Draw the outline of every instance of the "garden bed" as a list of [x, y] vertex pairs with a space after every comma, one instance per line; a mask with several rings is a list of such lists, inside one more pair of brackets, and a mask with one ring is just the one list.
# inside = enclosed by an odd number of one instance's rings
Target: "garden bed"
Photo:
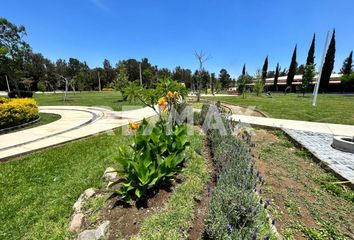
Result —
[[281, 235], [286, 239], [354, 239], [354, 233], [354, 191], [344, 185], [345, 182], [337, 178], [331, 173], [325, 170], [312, 159], [310, 154], [305, 150], [299, 149], [294, 146], [292, 142], [288, 140], [282, 132], [276, 131], [256, 130], [255, 134], [252, 138], [256, 145], [253, 151], [256, 161], [256, 165], [265, 181], [265, 185], [262, 191], [263, 198], [270, 198], [272, 203], [268, 209], [271, 215], [277, 219], [276, 226]]

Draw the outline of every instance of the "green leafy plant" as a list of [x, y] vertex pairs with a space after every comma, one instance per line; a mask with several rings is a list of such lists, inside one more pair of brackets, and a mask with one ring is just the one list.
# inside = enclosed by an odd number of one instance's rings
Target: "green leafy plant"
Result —
[[183, 97], [185, 93], [185, 88], [180, 84], [165, 78], [161, 80], [154, 89], [147, 89], [146, 87], [133, 84], [128, 87], [123, 91], [130, 100], [139, 99], [144, 105], [153, 109], [159, 117], [158, 121], [154, 126], [144, 119], [141, 124], [133, 123], [130, 125], [131, 129], [136, 131], [134, 143], [131, 147], [131, 151], [124, 151], [120, 148], [117, 160], [120, 165], [119, 173], [123, 178], [119, 179], [115, 184], [119, 184], [120, 188], [115, 192], [122, 196], [122, 200], [130, 204], [132, 200], [137, 200], [147, 196], [148, 190], [165, 182], [181, 171], [183, 163], [185, 159], [185, 150], [189, 143], [187, 136], [187, 124], [178, 124], [174, 118], [179, 105], [183, 103]]
[[128, 203], [135, 199], [139, 199], [146, 196], [148, 190], [168, 180], [181, 171], [183, 162], [185, 159], [185, 150], [189, 143], [187, 136], [187, 126], [184, 124], [180, 125], [174, 124], [170, 133], [165, 129], [167, 125], [163, 122], [158, 122], [154, 127], [144, 119], [142, 123], [137, 131], [134, 139], [134, 143], [131, 147], [133, 151], [123, 151], [123, 149], [119, 149], [119, 155], [117, 160], [120, 165], [119, 173], [123, 178], [118, 180], [115, 184], [120, 184], [120, 188], [115, 192], [121, 195], [123, 200]]

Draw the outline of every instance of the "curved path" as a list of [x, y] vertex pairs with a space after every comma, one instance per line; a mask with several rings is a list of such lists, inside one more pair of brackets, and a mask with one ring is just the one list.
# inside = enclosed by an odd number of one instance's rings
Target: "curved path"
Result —
[[5, 134], [0, 136], [0, 161], [5, 159], [41, 149], [71, 141], [114, 129], [128, 124], [131, 122], [138, 121], [155, 115], [154, 111], [149, 108], [138, 109], [134, 110], [118, 112], [113, 111], [102, 108], [77, 106], [52, 106], [50, 107], [40, 107], [40, 112], [47, 113], [51, 113], [61, 115], [60, 119], [52, 123], [29, 129], [17, 132]]

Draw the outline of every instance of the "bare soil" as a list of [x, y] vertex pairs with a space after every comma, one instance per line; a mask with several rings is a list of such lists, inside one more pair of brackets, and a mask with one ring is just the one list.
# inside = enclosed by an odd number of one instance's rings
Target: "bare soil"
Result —
[[208, 164], [208, 168], [210, 172], [211, 178], [210, 180], [204, 188], [203, 192], [200, 198], [201, 199], [197, 199], [197, 204], [195, 214], [195, 216], [192, 227], [189, 232], [188, 240], [199, 240], [204, 238], [205, 226], [205, 220], [207, 216], [211, 195], [212, 191], [215, 186], [216, 182], [216, 174], [212, 159], [212, 156], [210, 142], [206, 137], [204, 141], [204, 146], [203, 150], [202, 155]]
[[102, 219], [109, 220], [110, 222], [109, 233], [108, 235], [110, 240], [124, 238], [137, 234], [139, 231], [142, 223], [144, 219], [157, 211], [165, 205], [169, 198], [172, 193], [172, 189], [176, 186], [171, 185], [173, 186], [161, 188], [156, 190], [143, 202], [137, 203], [136, 205], [130, 206], [120, 202], [117, 196], [112, 197], [109, 201], [102, 213]]

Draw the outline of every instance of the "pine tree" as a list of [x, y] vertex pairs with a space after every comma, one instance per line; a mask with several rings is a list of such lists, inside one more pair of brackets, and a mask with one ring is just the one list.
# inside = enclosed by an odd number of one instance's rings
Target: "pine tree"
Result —
[[280, 70], [279, 63], [277, 63], [276, 70], [275, 69], [274, 83], [274, 87], [275, 91], [278, 91], [278, 82], [279, 72]]
[[244, 64], [242, 71], [242, 75], [245, 76], [246, 74], [246, 65]]
[[324, 65], [323, 63], [323, 67], [320, 81], [320, 85], [319, 87], [320, 91], [328, 91], [330, 78], [334, 67], [335, 57], [335, 53], [336, 49], [335, 44], [335, 31], [334, 29], [332, 36], [326, 55]]
[[262, 78], [263, 84], [265, 84], [267, 75], [268, 67], [268, 55], [265, 59], [264, 64], [262, 70]]
[[306, 62], [306, 66], [313, 65], [314, 65], [314, 61], [315, 57], [314, 55], [315, 51], [315, 39], [316, 35], [314, 34], [310, 48], [308, 52], [307, 60]]
[[297, 51], [297, 45], [296, 45], [293, 53], [291, 62], [290, 64], [288, 73], [286, 86], [288, 87], [292, 87], [292, 82], [293, 82], [297, 67], [296, 57]]
[[347, 57], [343, 63], [343, 65], [340, 72], [344, 75], [349, 75], [354, 71], [352, 70], [353, 64], [353, 58], [352, 60], [353, 51], [351, 51], [349, 56]]

